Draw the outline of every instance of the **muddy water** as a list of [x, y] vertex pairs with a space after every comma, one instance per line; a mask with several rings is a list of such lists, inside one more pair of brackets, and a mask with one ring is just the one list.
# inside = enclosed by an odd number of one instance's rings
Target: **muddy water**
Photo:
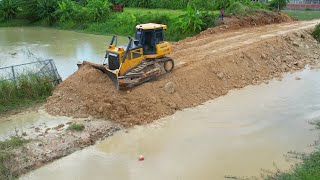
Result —
[[[67, 77], [77, 69], [76, 64], [79, 61], [88, 60], [99, 63], [102, 63], [106, 48], [111, 40], [111, 36], [107, 36], [93, 35], [68, 31], [59, 30], [47, 28], [33, 27], [24, 27], [22, 28], [18, 27], [11, 28], [0, 28], [0, 66], [7, 66], [26, 62], [35, 61], [25, 53], [29, 51], [38, 56], [45, 58], [45, 59], [50, 58], [54, 59], [59, 72], [63, 78]], [[127, 42], [127, 38], [119, 37], [118, 44], [123, 44]]]
[[[23, 133], [27, 133], [26, 134], [25, 138], [35, 138], [39, 135], [45, 132], [46, 129], [55, 127], [60, 124], [65, 124], [68, 122], [72, 121], [72, 119], [68, 117], [55, 117], [48, 114], [43, 110], [45, 109], [39, 108], [41, 109], [37, 111], [33, 110], [35, 111], [24, 112], [19, 114], [6, 117], [0, 117], [0, 140], [3, 140], [8, 138], [17, 134], [20, 135]], [[39, 132], [35, 132], [35, 128], [39, 128]], [[49, 133], [52, 131], [48, 131]]]
[[[218, 98], [195, 108], [187, 109], [149, 125], [131, 129], [126, 132], [120, 132], [97, 145], [75, 153], [52, 163], [26, 175], [20, 179], [40, 180], [45, 179], [63, 179], [68, 180], [72, 179], [83, 180], [87, 179], [148, 180], [190, 180], [199, 179], [203, 180], [224, 179], [225, 175], [236, 176], [258, 176], [262, 169], [274, 169], [274, 163], [281, 169], [287, 169], [293, 162], [287, 161], [284, 155], [290, 150], [306, 152], [312, 151], [312, 147], [308, 146], [319, 136], [318, 131], [313, 131], [309, 121], [320, 120], [320, 71], [306, 70], [295, 74], [288, 75], [281, 81], [273, 81], [268, 84], [248, 87], [230, 92], [226, 96]], [[145, 155], [145, 161], [139, 163], [137, 159], [140, 154]], [[302, 80], [294, 80], [298, 75]]]

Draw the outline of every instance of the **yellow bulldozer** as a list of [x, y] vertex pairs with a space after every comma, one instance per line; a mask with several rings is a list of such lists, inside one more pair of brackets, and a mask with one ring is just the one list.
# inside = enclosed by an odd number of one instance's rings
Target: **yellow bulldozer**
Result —
[[118, 90], [130, 88], [172, 71], [174, 67], [174, 61], [165, 55], [172, 53], [172, 49], [170, 43], [165, 41], [165, 36], [164, 32], [167, 28], [166, 25], [151, 23], [147, 24], [141, 24], [136, 26], [136, 32], [135, 39], [129, 38], [129, 43], [125, 46], [117, 46], [117, 36], [113, 36], [110, 45], [108, 46], [103, 64], [96, 64], [88, 62], [84, 62], [78, 65], [79, 67], [83, 64], [89, 64], [107, 74], [114, 83]]

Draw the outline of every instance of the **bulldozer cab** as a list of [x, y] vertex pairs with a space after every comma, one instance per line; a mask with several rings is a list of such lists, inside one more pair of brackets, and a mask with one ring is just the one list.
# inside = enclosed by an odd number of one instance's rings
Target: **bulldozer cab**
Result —
[[136, 46], [137, 45], [140, 44], [143, 48], [143, 54], [145, 55], [149, 55], [156, 54], [156, 45], [164, 41], [164, 30], [168, 29], [166, 25], [150, 23], [147, 24], [141, 24], [136, 26], [136, 38], [135, 36], [136, 41], [134, 42]]

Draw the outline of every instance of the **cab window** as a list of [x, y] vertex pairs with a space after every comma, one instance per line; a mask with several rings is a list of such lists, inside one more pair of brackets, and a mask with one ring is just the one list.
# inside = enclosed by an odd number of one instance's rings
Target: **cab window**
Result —
[[164, 41], [164, 38], [163, 29], [156, 29], [155, 31], [156, 43], [158, 43]]

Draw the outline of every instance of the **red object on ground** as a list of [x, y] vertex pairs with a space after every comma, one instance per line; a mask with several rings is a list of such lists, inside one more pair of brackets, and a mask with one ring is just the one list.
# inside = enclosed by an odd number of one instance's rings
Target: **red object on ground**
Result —
[[115, 5], [111, 6], [112, 11], [118, 11], [123, 12], [124, 6], [123, 4], [117, 4], [119, 5]]
[[141, 155], [140, 155], [138, 160], [140, 161], [144, 161], [146, 159]]

